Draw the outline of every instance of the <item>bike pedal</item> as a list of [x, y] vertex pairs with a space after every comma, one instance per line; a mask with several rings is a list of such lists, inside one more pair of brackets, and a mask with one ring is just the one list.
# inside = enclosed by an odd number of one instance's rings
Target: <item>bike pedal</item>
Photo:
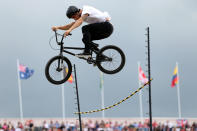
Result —
[[93, 67], [96, 67], [98, 65], [95, 63], [94, 62]]

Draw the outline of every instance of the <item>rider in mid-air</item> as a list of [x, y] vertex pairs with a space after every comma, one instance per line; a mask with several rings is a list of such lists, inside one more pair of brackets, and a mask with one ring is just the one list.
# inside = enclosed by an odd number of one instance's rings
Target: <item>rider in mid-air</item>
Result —
[[71, 32], [73, 30], [78, 27], [84, 22], [90, 23], [89, 24], [82, 27], [82, 30], [83, 36], [82, 40], [85, 45], [85, 49], [83, 53], [77, 54], [79, 55], [88, 56], [92, 55], [90, 53], [90, 48], [93, 47], [96, 49], [97, 49], [96, 45], [91, 41], [96, 40], [98, 40], [103, 39], [108, 37], [112, 34], [113, 30], [113, 25], [109, 22], [111, 18], [107, 12], [102, 12], [95, 8], [90, 6], [84, 6], [82, 7], [84, 8], [80, 9], [75, 6], [69, 6], [66, 13], [67, 17], [75, 20], [75, 22], [62, 26], [54, 26], [53, 25], [52, 30], [55, 31], [59, 29], [62, 30], [66, 30], [66, 32], [64, 34], [65, 37], [69, 35]]

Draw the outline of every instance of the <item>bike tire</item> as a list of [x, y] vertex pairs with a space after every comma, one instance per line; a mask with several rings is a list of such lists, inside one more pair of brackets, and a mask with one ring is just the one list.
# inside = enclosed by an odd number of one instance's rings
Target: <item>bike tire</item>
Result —
[[[71, 75], [72, 71], [72, 67], [71, 63], [68, 58], [67, 58], [63, 56], [56, 56], [52, 58], [47, 62], [45, 69], [45, 75], [48, 81], [52, 83], [53, 84], [54, 84], [58, 85], [63, 83], [67, 81]], [[61, 77], [57, 80], [55, 79], [50, 72], [54, 72], [54, 74], [58, 74], [58, 77]], [[59, 69], [62, 71], [57, 71], [57, 67], [58, 63], [59, 63], [60, 63], [60, 66], [64, 68], [60, 69], [62, 68], [58, 68]], [[55, 66], [53, 69], [53, 64], [55, 64]], [[57, 64], [56, 61], [58, 62]], [[67, 68], [67, 72], [66, 70]], [[64, 71], [66, 72], [63, 72]]]
[[[105, 46], [102, 48], [100, 50], [96, 57], [96, 63], [98, 68], [103, 72], [107, 74], [114, 74], [119, 72], [124, 67], [125, 63], [125, 55], [123, 51], [118, 47], [113, 45], [107, 45], [109, 46]], [[114, 50], [116, 52], [116, 56], [117, 54], [120, 58], [120, 64], [112, 70], [106, 68], [103, 63], [105, 63], [100, 60], [100, 58], [103, 54], [104, 55], [110, 58], [113, 56], [109, 56], [112, 54], [107, 54], [108, 50], [109, 52], [111, 49], [113, 53]], [[115, 58], [112, 58], [112, 62], [114, 59]]]

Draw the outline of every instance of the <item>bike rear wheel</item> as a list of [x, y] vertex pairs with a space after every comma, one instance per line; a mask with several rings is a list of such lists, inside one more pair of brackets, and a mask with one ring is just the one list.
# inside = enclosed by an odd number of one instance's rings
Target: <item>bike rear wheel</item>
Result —
[[46, 65], [45, 70], [45, 74], [48, 81], [54, 84], [61, 84], [67, 81], [71, 75], [72, 71], [72, 67], [71, 63], [66, 57], [60, 56], [56, 56], [52, 58], [51, 58]]
[[125, 63], [125, 56], [123, 52], [120, 48], [113, 45], [109, 45], [107, 46], [106, 46], [102, 48], [101, 49], [97, 55], [96, 60], [97, 67], [103, 72], [109, 74], [114, 74], [120, 71], [124, 67]]

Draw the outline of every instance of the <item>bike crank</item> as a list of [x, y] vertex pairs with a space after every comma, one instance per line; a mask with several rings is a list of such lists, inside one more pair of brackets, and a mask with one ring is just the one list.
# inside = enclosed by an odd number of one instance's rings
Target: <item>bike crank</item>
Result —
[[91, 58], [93, 57], [89, 57], [87, 60], [87, 63], [90, 64], [95, 64], [97, 62]]

